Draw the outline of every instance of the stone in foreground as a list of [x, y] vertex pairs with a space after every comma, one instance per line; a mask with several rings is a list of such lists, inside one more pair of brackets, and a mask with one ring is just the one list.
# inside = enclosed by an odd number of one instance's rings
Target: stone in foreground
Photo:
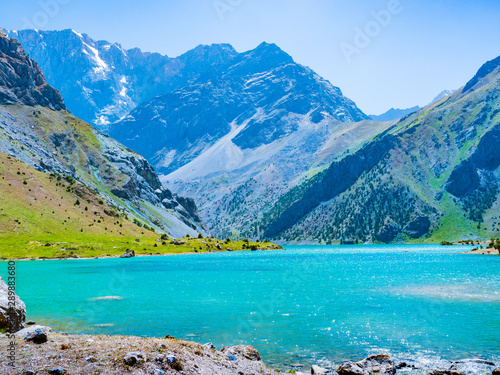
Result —
[[326, 369], [318, 366], [317, 365], [313, 365], [311, 368], [311, 375], [320, 375], [327, 374], [330, 372]]
[[48, 370], [48, 373], [52, 375], [62, 375], [66, 373], [66, 369], [62, 367], [58, 367], [56, 368], [55, 368]]
[[48, 341], [48, 337], [46, 333], [42, 330], [39, 329], [32, 332], [28, 333], [24, 339], [25, 341], [29, 341], [38, 344], [46, 343]]
[[125, 355], [124, 359], [124, 363], [129, 366], [134, 366], [138, 364], [144, 363], [147, 359], [145, 355], [140, 352], [130, 352]]
[[370, 356], [361, 361], [357, 362], [347, 362], [339, 366], [336, 372], [340, 375], [351, 375], [388, 374], [393, 375], [396, 373], [396, 369], [394, 363], [388, 354], [379, 354]]
[[249, 360], [254, 361], [260, 361], [261, 359], [259, 352], [253, 347], [252, 346], [240, 345], [236, 345], [238, 346], [229, 347], [225, 347], [221, 349], [221, 352], [227, 354], [228, 356], [231, 355], [242, 357]]
[[13, 297], [14, 306], [9, 305], [9, 287], [0, 276], [0, 329], [4, 329], [10, 332], [17, 332], [25, 327], [26, 311], [26, 307], [24, 303], [15, 293], [11, 292], [11, 300]]
[[432, 374], [430, 375], [466, 375], [466, 372], [464, 372], [454, 369], [436, 369], [430, 373]]

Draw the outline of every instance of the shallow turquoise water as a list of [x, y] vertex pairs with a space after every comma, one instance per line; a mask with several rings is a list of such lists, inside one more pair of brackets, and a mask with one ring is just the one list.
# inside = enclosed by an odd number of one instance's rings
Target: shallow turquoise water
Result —
[[[359, 359], [374, 352], [388, 352], [399, 359], [420, 361], [477, 357], [500, 361], [500, 257], [456, 254], [468, 248], [444, 247], [436, 245], [364, 246], [289, 246], [285, 251], [221, 253], [116, 259], [17, 262], [18, 292], [27, 305], [29, 318], [61, 330], [77, 333], [120, 334], [161, 337], [167, 334], [203, 343], [210, 341], [217, 346], [245, 343], [256, 347], [268, 363], [283, 365], [319, 363], [326, 365], [349, 359]], [[119, 295], [122, 299], [104, 300], [94, 298]], [[2, 263], [0, 274], [6, 275], [6, 263]]]

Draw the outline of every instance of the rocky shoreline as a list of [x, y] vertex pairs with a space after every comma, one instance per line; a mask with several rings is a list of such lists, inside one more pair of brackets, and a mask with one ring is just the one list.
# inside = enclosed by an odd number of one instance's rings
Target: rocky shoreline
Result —
[[[259, 374], [274, 375], [285, 372], [303, 375], [307, 373], [293, 370], [272, 369], [263, 362], [258, 351], [251, 346], [241, 345], [217, 349], [211, 343], [201, 344], [176, 339], [168, 336], [164, 338], [148, 338], [129, 336], [87, 335], [72, 335], [62, 332], [55, 332], [48, 327], [33, 325], [14, 334], [11, 340], [5, 339], [6, 334], [1, 334], [0, 349], [5, 354], [9, 349], [9, 342], [14, 342], [16, 350], [16, 359], [14, 368], [6, 361], [0, 362], [0, 373], [29, 375], [40, 374], [136, 374], [168, 375], [173, 374], [198, 375], [202, 374], [239, 375], [255, 375]], [[340, 375], [385, 375], [406, 374], [451, 375], [485, 374], [500, 375], [500, 368], [496, 367], [495, 363], [479, 359], [467, 359], [453, 362], [448, 366], [431, 369], [423, 369], [404, 362], [396, 363], [388, 354], [376, 354], [357, 362], [346, 362], [329, 369], [312, 364], [309, 373], [315, 375], [321, 374]]]

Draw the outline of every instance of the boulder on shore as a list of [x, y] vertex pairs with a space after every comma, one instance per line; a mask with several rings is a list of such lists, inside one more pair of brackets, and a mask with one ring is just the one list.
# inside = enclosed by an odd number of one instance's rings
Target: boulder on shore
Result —
[[392, 360], [389, 355], [385, 354], [379, 354], [377, 355], [372, 355], [358, 362], [347, 362], [339, 366], [336, 372], [340, 375], [352, 375], [387, 374], [394, 375], [396, 372], [396, 368]]
[[466, 375], [466, 372], [461, 371], [454, 369], [436, 369], [429, 374], [434, 375]]
[[33, 325], [18, 331], [15, 334], [15, 336], [20, 337], [24, 337], [37, 331], [41, 331], [45, 333], [46, 334], [50, 333], [52, 330], [52, 328], [45, 326], [37, 325]]
[[17, 332], [25, 327], [26, 313], [26, 307], [23, 301], [11, 290], [4, 280], [0, 276], [0, 329], [4, 329], [10, 332]]
[[329, 373], [330, 372], [326, 369], [316, 365], [312, 365], [311, 370], [311, 375], [325, 375]]
[[135, 251], [133, 250], [126, 250], [125, 253], [120, 256], [120, 258], [128, 258], [135, 257]]
[[26, 341], [32, 342], [36, 344], [42, 344], [47, 342], [48, 338], [47, 333], [40, 329], [36, 330], [36, 331], [28, 333], [24, 339]]

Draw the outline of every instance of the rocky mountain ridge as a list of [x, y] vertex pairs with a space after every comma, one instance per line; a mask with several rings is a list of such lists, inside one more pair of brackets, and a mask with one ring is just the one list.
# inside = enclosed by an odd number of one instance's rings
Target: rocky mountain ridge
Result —
[[40, 64], [50, 84], [58, 89], [62, 94], [68, 107], [74, 115], [102, 130], [107, 130], [108, 125], [126, 115], [138, 105], [160, 94], [167, 93], [185, 85], [189, 81], [195, 79], [208, 70], [215, 68], [238, 54], [232, 46], [225, 44], [209, 45], [201, 45], [175, 58], [171, 58], [157, 53], [144, 52], [137, 48], [125, 50], [120, 44], [103, 41], [97, 41], [86, 35], [69, 29], [60, 31], [44, 31], [34, 30], [6, 31], [10, 37], [18, 39], [28, 54]]
[[[9, 38], [4, 34], [0, 34], [0, 72], [11, 71], [18, 72], [18, 76], [6, 75], [5, 78], [18, 77], [24, 82], [34, 83], [27, 86], [18, 86], [16, 81], [7, 80], [0, 82], [0, 92], [23, 92], [16, 100], [0, 106], [0, 151], [12, 156], [41, 171], [69, 176], [94, 189], [110, 204], [126, 212], [137, 220], [161, 231], [181, 236], [187, 233], [195, 234], [204, 231], [203, 226], [197, 214], [196, 206], [191, 199], [178, 196], [162, 186], [155, 171], [145, 159], [89, 125], [65, 111], [64, 103], [58, 92], [47, 84], [39, 67], [25, 54], [17, 41]], [[48, 91], [49, 96], [37, 95]], [[55, 102], [49, 102], [55, 97]]]
[[18, 41], [14, 39], [9, 39], [5, 33], [0, 28], [0, 49], [1, 53], [0, 58], [0, 104], [7, 105], [21, 104], [33, 106], [40, 105], [48, 107], [54, 110], [61, 110], [66, 109], [64, 102], [59, 92], [47, 84], [43, 73], [38, 64], [27, 56]]
[[111, 125], [109, 134], [146, 157], [161, 174], [168, 174], [188, 163], [225, 137], [230, 137], [235, 149], [250, 150], [266, 146], [297, 131], [303, 121], [318, 125], [322, 120], [350, 122], [368, 119], [342, 92], [308, 68], [295, 63], [291, 57], [275, 45], [263, 43], [254, 50], [239, 55], [218, 70], [205, 74], [191, 84], [168, 94], [159, 96], [133, 110], [125, 119]]

